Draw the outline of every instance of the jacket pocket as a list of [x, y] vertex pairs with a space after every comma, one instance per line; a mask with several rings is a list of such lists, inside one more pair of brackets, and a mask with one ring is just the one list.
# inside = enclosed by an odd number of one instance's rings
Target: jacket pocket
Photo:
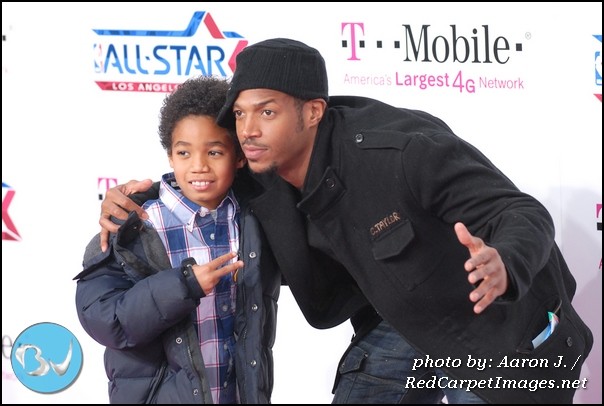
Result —
[[559, 321], [552, 334], [536, 348], [533, 348], [532, 340], [547, 326], [547, 315], [546, 310], [530, 324], [525, 335], [517, 348], [518, 358], [525, 359], [532, 369], [545, 368], [547, 377], [553, 379], [578, 379], [582, 365], [586, 358], [589, 351], [589, 344], [579, 328], [574, 323], [562, 304], [560, 299], [556, 298], [555, 305], [548, 311], [557, 311]]
[[354, 345], [342, 360], [340, 366], [338, 370], [338, 374], [345, 374], [360, 371], [368, 355], [366, 351]]
[[164, 362], [153, 379], [151, 383], [151, 387], [145, 404], [155, 403], [157, 392], [164, 379], [164, 376], [167, 368], [167, 364], [168, 363]]
[[374, 258], [379, 261], [381, 260], [385, 260], [398, 255], [413, 241], [415, 234], [411, 223], [408, 219], [404, 221], [379, 235], [379, 237], [374, 240], [372, 249]]
[[433, 245], [416, 243], [417, 237], [412, 224], [407, 218], [388, 229], [381, 232], [378, 237], [372, 240], [372, 253], [378, 267], [382, 269], [385, 274], [399, 282], [410, 292], [429, 278], [441, 264], [444, 254]]
[[[540, 306], [536, 306], [537, 309], [531, 321], [525, 331], [526, 331], [519, 344], [516, 350], [517, 353], [526, 354], [537, 353], [537, 351], [547, 345], [551, 340], [558, 335], [563, 328], [567, 324], [562, 315], [561, 303], [562, 305], [561, 298], [557, 297], [550, 298], [543, 302]], [[558, 319], [558, 323], [555, 328], [555, 329], [546, 340], [541, 343], [537, 348], [534, 348], [533, 341], [549, 324], [548, 317], [548, 312], [554, 313]]]

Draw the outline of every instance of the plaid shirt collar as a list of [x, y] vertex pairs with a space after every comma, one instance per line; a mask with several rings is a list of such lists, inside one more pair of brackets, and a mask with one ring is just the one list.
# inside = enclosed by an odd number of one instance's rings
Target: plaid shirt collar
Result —
[[[191, 232], [195, 228], [196, 222], [195, 220], [197, 215], [203, 218], [208, 215], [211, 215], [211, 210], [196, 203], [185, 197], [182, 193], [180, 188], [177, 183], [173, 171], [172, 173], [163, 174], [160, 185], [159, 196], [165, 206], [178, 220], [187, 225], [187, 231]], [[239, 211], [239, 206], [237, 201], [234, 196], [232, 189], [230, 189], [223, 200], [218, 206], [216, 210], [220, 210], [222, 206], [233, 207], [235, 213]]]

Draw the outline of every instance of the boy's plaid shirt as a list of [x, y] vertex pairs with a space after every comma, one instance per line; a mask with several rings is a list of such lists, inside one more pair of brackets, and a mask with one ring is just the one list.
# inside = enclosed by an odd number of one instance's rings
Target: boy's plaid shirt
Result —
[[[237, 252], [239, 247], [239, 206], [231, 190], [216, 210], [210, 210], [195, 203], [183, 196], [176, 183], [173, 172], [163, 176], [160, 186], [159, 199], [146, 202], [143, 207], [149, 215], [148, 224], [157, 231], [165, 246], [173, 267], [179, 267], [184, 258], [193, 257], [198, 264], [204, 264], [228, 252]], [[236, 403], [235, 377], [233, 356], [235, 341], [233, 333], [236, 297], [236, 286], [230, 274], [223, 278], [211, 293], [202, 298], [196, 312], [196, 322], [200, 345], [213, 397], [215, 403]]]

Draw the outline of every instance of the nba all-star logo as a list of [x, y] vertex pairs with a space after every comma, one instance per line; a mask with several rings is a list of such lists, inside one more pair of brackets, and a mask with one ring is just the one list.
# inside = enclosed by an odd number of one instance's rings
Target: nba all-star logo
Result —
[[224, 31], [220, 29], [210, 13], [206, 11], [195, 11], [183, 29], [169, 30], [155, 30], [124, 28], [92, 29], [96, 35], [93, 47], [94, 57], [94, 70], [97, 78], [96, 83], [102, 90], [109, 91], [144, 92], [171, 92], [188, 77], [197, 75], [229, 77], [235, 69], [235, 57], [249, 42], [235, 31]]
[[3, 194], [2, 203], [2, 240], [21, 241], [21, 237], [14, 224], [10, 216], [8, 211], [13, 198], [15, 194], [15, 190], [7, 184], [3, 182], [2, 185], [2, 196]]

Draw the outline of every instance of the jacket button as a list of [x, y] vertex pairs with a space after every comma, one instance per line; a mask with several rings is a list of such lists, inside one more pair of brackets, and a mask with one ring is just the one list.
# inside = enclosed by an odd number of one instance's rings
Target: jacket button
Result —
[[363, 142], [364, 138], [363, 134], [359, 133], [355, 135], [355, 141], [356, 143], [360, 143]]
[[256, 258], [257, 255], [256, 252], [253, 251], [249, 253], [249, 258], [253, 258], [252, 259]]
[[251, 308], [253, 312], [256, 312], [258, 310], [258, 306], [257, 304], [253, 304]]
[[572, 337], [568, 337], [566, 340], [566, 343], [568, 347], [570, 347], [574, 344], [573, 343]]
[[198, 389], [194, 389], [193, 391], [193, 395], [196, 396], [199, 394], [199, 390]]
[[176, 341], [177, 344], [182, 344], [183, 341], [181, 337], [177, 337], [175, 341]]
[[256, 360], [252, 360], [250, 363], [251, 366], [254, 367], [258, 364], [257, 363]]
[[333, 178], [327, 178], [325, 181], [326, 186], [331, 189], [332, 188], [335, 186], [335, 182]]

